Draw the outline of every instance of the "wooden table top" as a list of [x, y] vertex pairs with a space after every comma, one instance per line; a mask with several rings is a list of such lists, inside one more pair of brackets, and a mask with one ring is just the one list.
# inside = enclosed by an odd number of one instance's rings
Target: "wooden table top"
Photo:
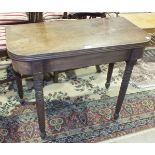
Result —
[[123, 14], [119, 14], [120, 17], [124, 17], [125, 18], [137, 26], [143, 29], [155, 28], [155, 13], [125, 13]]
[[118, 46], [126, 46], [126, 45], [130, 46], [138, 44], [144, 44], [150, 40], [150, 36], [145, 32], [125, 19], [120, 17], [116, 18], [100, 19], [99, 18], [95, 19], [91, 19], [64, 21], [58, 21], [46, 23], [38, 23], [17, 25], [9, 26], [6, 31], [7, 45], [8, 53], [18, 56], [29, 57], [39, 55], [46, 55], [66, 53], [70, 51], [73, 53], [77, 53], [78, 50], [98, 48], [102, 47], [102, 48]]

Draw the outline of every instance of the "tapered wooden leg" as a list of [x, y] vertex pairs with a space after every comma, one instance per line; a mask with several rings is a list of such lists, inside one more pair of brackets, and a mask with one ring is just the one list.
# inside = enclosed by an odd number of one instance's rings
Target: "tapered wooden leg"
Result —
[[41, 137], [43, 140], [46, 136], [45, 127], [45, 114], [44, 103], [43, 88], [43, 74], [42, 63], [38, 63], [40, 62], [36, 63], [33, 63], [33, 67], [32, 65], [33, 71], [34, 87], [35, 90], [36, 104], [38, 118], [39, 128], [41, 133]]
[[134, 65], [136, 62], [136, 60], [130, 60], [126, 62], [126, 66], [122, 81], [120, 89], [119, 94], [117, 101], [115, 112], [114, 117], [115, 120], [119, 118], [119, 113], [121, 109], [122, 104], [125, 96], [126, 92], [129, 82], [131, 75]]
[[14, 73], [16, 81], [17, 88], [18, 94], [21, 100], [21, 104], [24, 104], [23, 97], [23, 89], [22, 82], [22, 78], [21, 74], [20, 74], [15, 71], [14, 72]]
[[110, 63], [108, 67], [107, 79], [105, 85], [105, 86], [107, 90], [110, 86], [111, 79], [113, 71], [114, 65], [114, 63]]
[[99, 65], [96, 65], [96, 71], [97, 73], [101, 73], [101, 69]]

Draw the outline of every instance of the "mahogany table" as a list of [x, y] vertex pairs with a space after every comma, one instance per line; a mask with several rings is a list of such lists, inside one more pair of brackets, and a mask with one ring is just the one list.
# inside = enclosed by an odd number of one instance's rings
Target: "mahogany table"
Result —
[[18, 85], [18, 90], [20, 98], [23, 98], [23, 93], [22, 86], [21, 75], [32, 75], [34, 80], [34, 84], [36, 101], [36, 105], [38, 117], [39, 126], [41, 133], [41, 137], [44, 138], [46, 134], [45, 129], [45, 115], [44, 108], [43, 85], [43, 75], [49, 72], [59, 71], [77, 68], [94, 65], [98, 65], [106, 63], [110, 63], [107, 78], [106, 87], [109, 87], [112, 74], [113, 67], [115, 62], [126, 61], [126, 66], [121, 85], [117, 101], [114, 119], [118, 119], [121, 108], [126, 92], [132, 71], [134, 65], [137, 59], [141, 58], [143, 54], [143, 50], [150, 38], [147, 33], [142, 30], [125, 19], [120, 17], [116, 18], [100, 19], [89, 19], [70, 21], [63, 21], [47, 23], [40, 23], [23, 25], [19, 25], [7, 28], [6, 35], [7, 33], [7, 41], [8, 55], [12, 60], [12, 64], [14, 69], [16, 73], [16, 78]]

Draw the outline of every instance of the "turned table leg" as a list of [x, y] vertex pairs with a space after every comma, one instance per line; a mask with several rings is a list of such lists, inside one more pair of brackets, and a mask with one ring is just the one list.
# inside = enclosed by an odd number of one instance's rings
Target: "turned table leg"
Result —
[[35, 89], [36, 105], [38, 118], [39, 128], [41, 133], [41, 137], [43, 140], [46, 136], [45, 127], [45, 114], [44, 103], [43, 88], [43, 76], [44, 78], [43, 74], [42, 63], [38, 62], [35, 63], [35, 61], [32, 65], [33, 71], [34, 88]]
[[111, 79], [113, 71], [114, 65], [114, 63], [110, 63], [108, 67], [108, 71], [107, 78], [105, 85], [105, 86], [107, 90], [110, 86]]
[[114, 115], [114, 118], [115, 120], [119, 118], [119, 113], [121, 109], [122, 104], [126, 93], [126, 91], [128, 87], [129, 82], [133, 68], [137, 60], [134, 59], [134, 55], [133, 52], [132, 52], [130, 57], [128, 61], [126, 62], [126, 66], [123, 77], [120, 89], [119, 94], [117, 101], [116, 107]]

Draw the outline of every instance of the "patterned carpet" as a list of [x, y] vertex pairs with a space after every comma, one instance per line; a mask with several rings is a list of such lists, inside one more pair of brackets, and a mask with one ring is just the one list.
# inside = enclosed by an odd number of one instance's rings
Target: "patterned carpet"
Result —
[[[16, 91], [16, 85], [11, 86], [11, 84], [4, 84], [0, 86], [0, 142], [45, 142], [98, 142], [109, 139], [144, 130], [150, 128], [155, 127], [155, 64], [152, 60], [154, 56], [148, 55], [151, 51], [146, 50], [143, 60], [139, 60], [134, 69], [123, 106], [120, 115], [120, 119], [114, 122], [112, 118], [114, 111], [118, 93], [125, 65], [124, 61], [115, 65], [112, 81], [109, 90], [106, 90], [104, 86], [107, 72], [107, 65], [101, 65], [102, 72], [97, 74], [94, 66], [89, 67], [76, 70], [77, 80], [68, 80], [65, 73], [59, 73], [59, 83], [52, 83], [54, 81], [44, 82], [44, 91], [46, 111], [46, 125], [47, 137], [44, 141], [40, 139], [36, 112], [36, 108], [34, 104], [30, 104], [22, 106], [19, 102], [19, 98]], [[33, 83], [31, 78], [24, 80], [24, 98], [30, 101], [34, 101], [34, 96]], [[0, 72], [1, 79], [5, 78], [6, 72], [2, 65]], [[10, 61], [2, 60], [0, 63], [4, 65]]]

